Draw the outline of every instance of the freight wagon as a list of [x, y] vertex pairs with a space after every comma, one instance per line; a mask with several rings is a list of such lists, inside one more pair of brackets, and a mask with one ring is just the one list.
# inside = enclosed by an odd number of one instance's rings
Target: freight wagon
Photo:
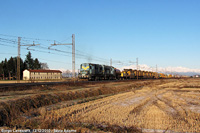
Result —
[[173, 76], [169, 75], [166, 75], [162, 73], [153, 72], [137, 70], [129, 69], [125, 69], [122, 71], [113, 67], [113, 66], [102, 65], [98, 64], [86, 63], [84, 63], [80, 65], [80, 71], [79, 76], [78, 74], [79, 79], [98, 80], [114, 80], [119, 79], [123, 80], [128, 79], [148, 79], [165, 78], [170, 78]]

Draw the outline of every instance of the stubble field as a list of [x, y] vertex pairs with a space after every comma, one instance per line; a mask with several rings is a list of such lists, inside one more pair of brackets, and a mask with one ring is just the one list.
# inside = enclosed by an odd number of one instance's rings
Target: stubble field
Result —
[[[30, 98], [34, 104], [34, 97], [38, 97], [43, 94], [44, 99], [37, 99], [42, 100], [46, 99], [55, 102], [44, 103], [41, 101], [35, 101], [35, 105], [18, 112], [22, 115], [15, 116], [11, 113], [6, 115], [13, 115], [13, 118], [1, 122], [5, 124], [0, 128], [10, 128], [31, 129], [35, 128], [46, 129], [73, 129], [79, 132], [200, 132], [200, 79], [167, 79], [165, 80], [155, 80], [137, 81], [119, 82], [87, 85], [71, 86], [57, 86], [49, 87], [49, 90], [44, 91], [40, 90], [40, 94], [33, 91], [30, 95], [30, 89], [29, 94], [18, 91], [18, 98], [11, 96], [12, 92], [6, 92], [10, 94], [7, 99], [1, 99], [1, 108], [5, 109], [3, 102], [8, 104], [17, 100]], [[11, 111], [17, 107], [9, 106]], [[6, 118], [5, 116], [1, 115], [1, 118]], [[39, 106], [37, 103], [43, 103]], [[28, 96], [20, 96], [23, 94]], [[56, 99], [60, 98], [60, 100]]]

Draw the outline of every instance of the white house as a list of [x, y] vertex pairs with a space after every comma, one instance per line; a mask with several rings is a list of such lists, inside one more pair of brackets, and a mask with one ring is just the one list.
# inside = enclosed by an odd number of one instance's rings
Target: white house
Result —
[[23, 71], [23, 80], [38, 80], [53, 79], [62, 79], [62, 72], [59, 70], [27, 70], [27, 69]]

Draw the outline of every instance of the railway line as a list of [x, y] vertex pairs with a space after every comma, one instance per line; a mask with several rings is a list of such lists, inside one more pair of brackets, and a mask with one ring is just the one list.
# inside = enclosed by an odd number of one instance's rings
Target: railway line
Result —
[[133, 80], [133, 81], [148, 80], [164, 78], [164, 79], [169, 78], [169, 79], [172, 78], [172, 75], [166, 75], [161, 73], [144, 71], [139, 70], [125, 69], [122, 71], [119, 70], [111, 66], [100, 65], [100, 64], [83, 63], [80, 67], [80, 72], [78, 76], [78, 79], [65, 81], [50, 81], [32, 80], [27, 80], [21, 81], [24, 83], [17, 83], [17, 81], [6, 81], [1, 83], [1, 80], [0, 83], [0, 91], [6, 91], [4, 90], [9, 89], [13, 90], [13, 87], [18, 88], [26, 86], [27, 87], [33, 86], [48, 85], [58, 85], [58, 84], [62, 85], [69, 84], [69, 85], [74, 84], [78, 84], [97, 83], [116, 82], [123, 82]]
[[109, 80], [93, 81], [80, 80], [70, 81], [66, 81], [50, 82], [37, 82], [37, 81], [30, 83], [0, 83], [0, 92], [4, 91], [8, 91], [23, 90], [27, 90], [31, 88], [29, 87], [40, 86], [46, 86], [63, 85], [71, 85], [69, 86], [77, 85], [92, 84], [101, 83], [118, 82], [126, 82], [133, 81], [133, 82], [149, 80], [154, 80], [152, 79], [141, 79], [137, 80], [133, 79], [129, 79], [125, 80]]

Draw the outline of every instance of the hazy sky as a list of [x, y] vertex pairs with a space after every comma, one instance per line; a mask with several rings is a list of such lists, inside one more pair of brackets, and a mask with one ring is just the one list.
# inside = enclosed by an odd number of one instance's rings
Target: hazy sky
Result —
[[[71, 43], [71, 35], [75, 33], [76, 54], [76, 70], [82, 62], [88, 62], [108, 64], [112, 57], [114, 67], [121, 67], [125, 65], [130, 65], [129, 61], [134, 62], [138, 56], [140, 64], [146, 64], [150, 66], [155, 66], [156, 64], [161, 67], [175, 67], [180, 66], [195, 69], [200, 68], [200, 17], [200, 0], [15, 0], [0, 0], [0, 61], [11, 56], [17, 56], [17, 43], [12, 41], [17, 41], [18, 36], [22, 37], [22, 45], [30, 44], [34, 41], [40, 44], [40, 46], [28, 48], [36, 51], [31, 51], [33, 57], [38, 59], [43, 62], [47, 62], [51, 69], [71, 69], [71, 46], [61, 46], [51, 47], [61, 51], [49, 50], [47, 49], [56, 39], [56, 43]], [[21, 57], [24, 59], [28, 51], [24, 45], [21, 50]], [[124, 63], [119, 66], [118, 61]]]

